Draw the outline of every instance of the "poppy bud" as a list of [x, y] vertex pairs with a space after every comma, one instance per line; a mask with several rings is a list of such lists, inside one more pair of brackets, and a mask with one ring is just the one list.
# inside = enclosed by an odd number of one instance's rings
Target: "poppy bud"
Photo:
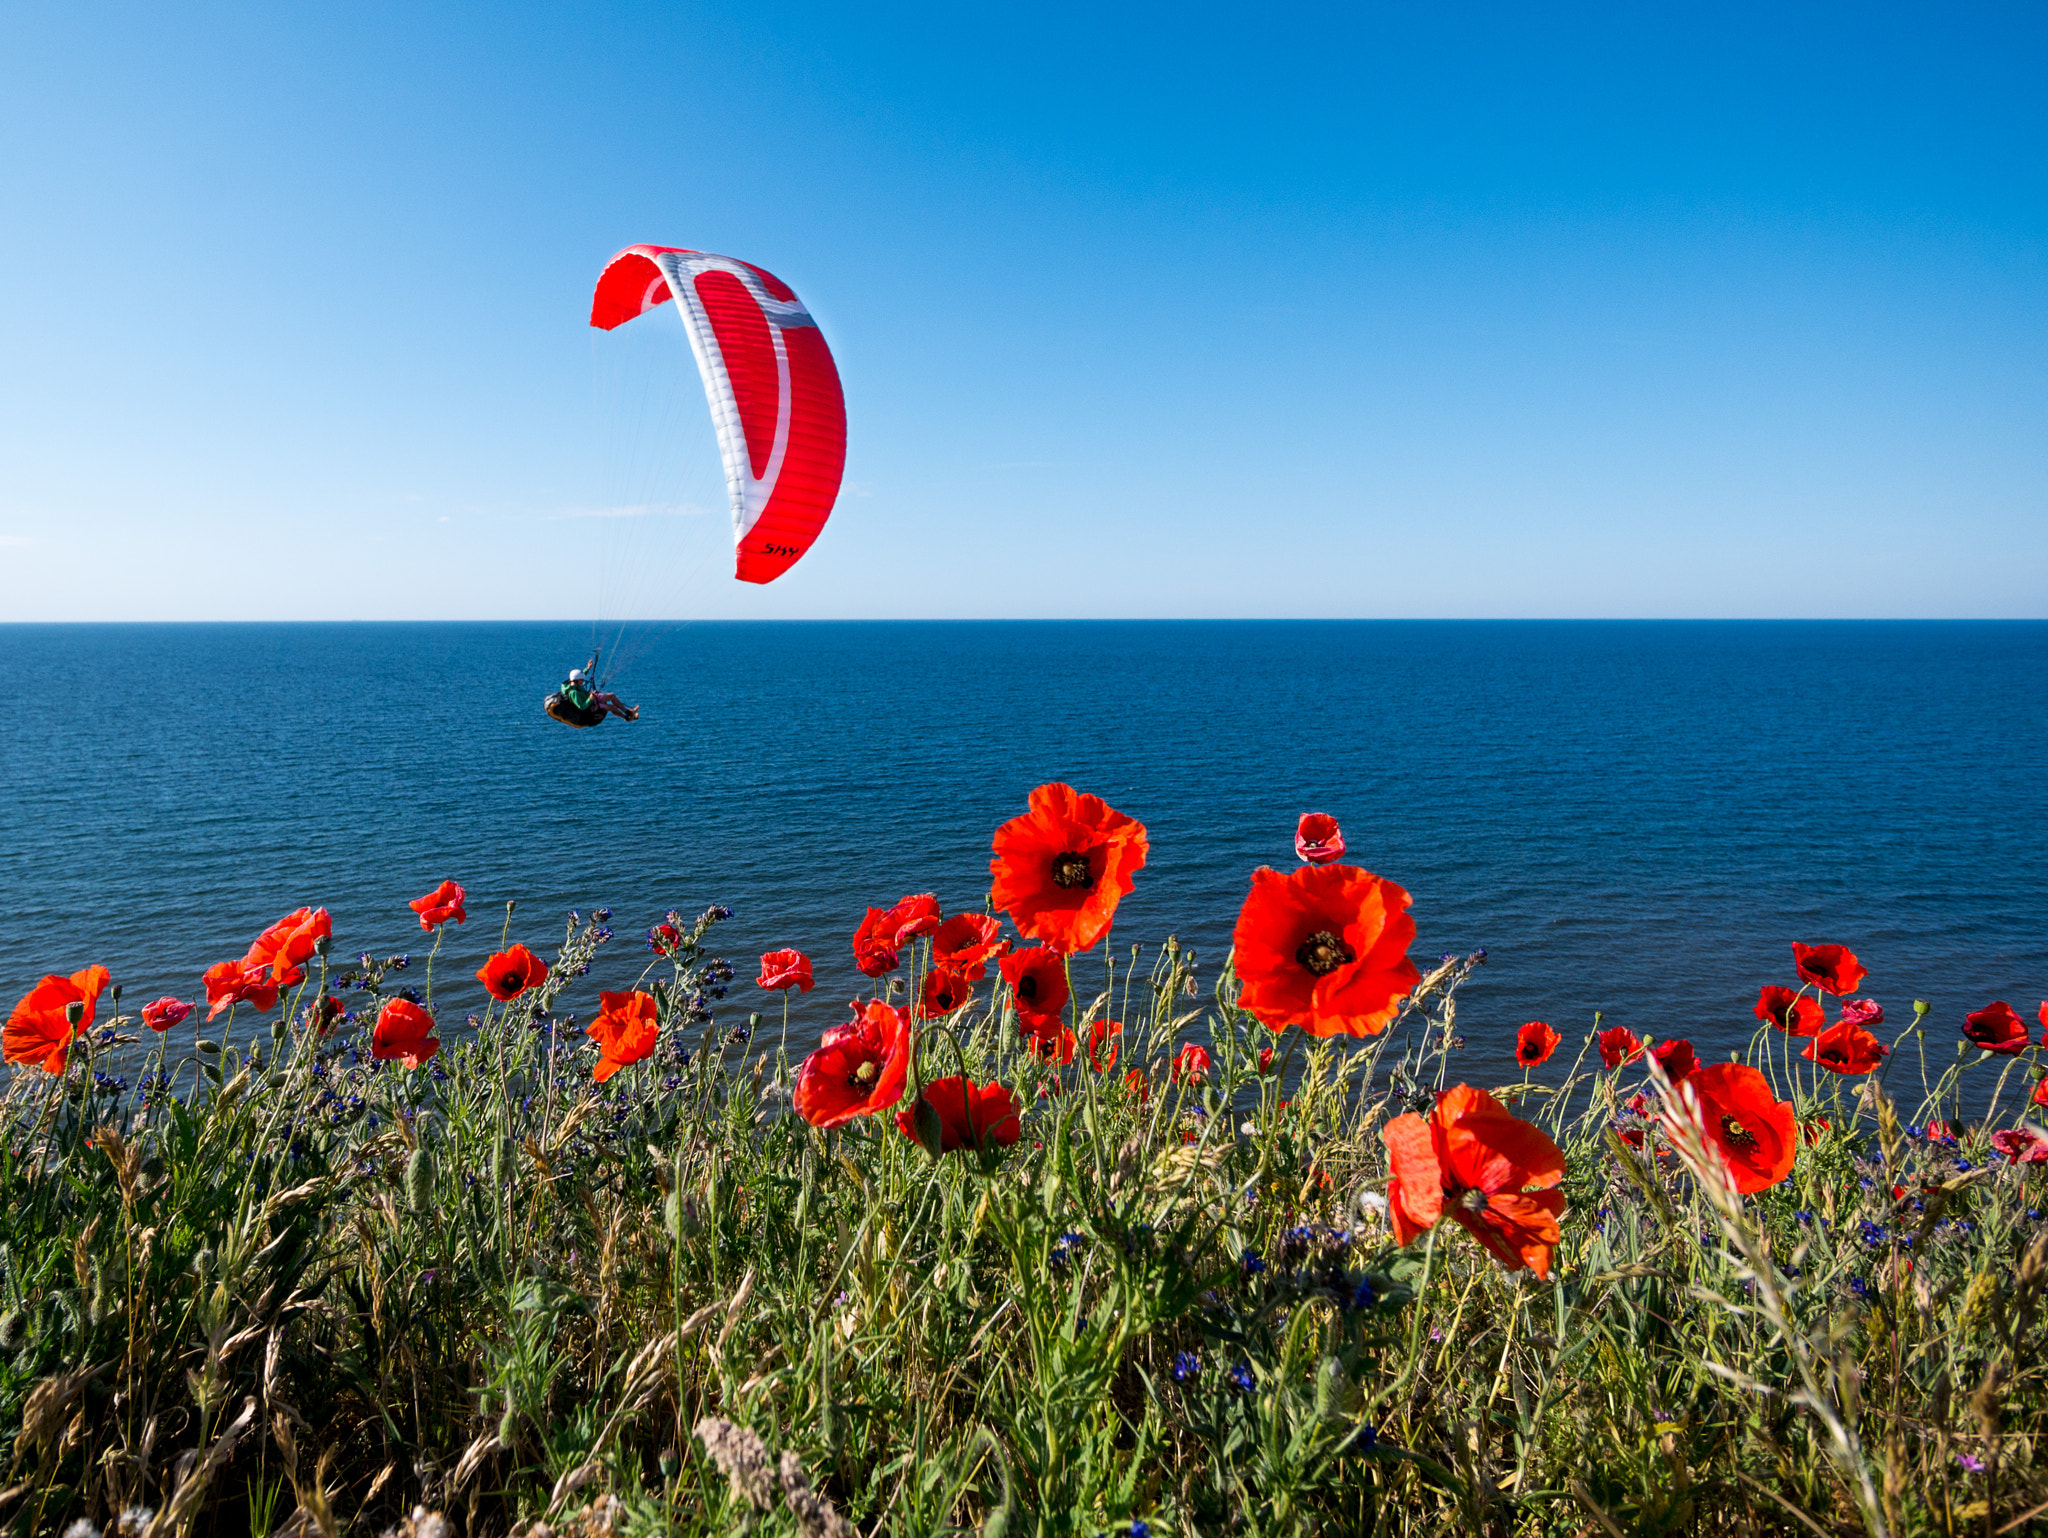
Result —
[[218, 1041], [207, 1038], [201, 1038], [195, 1042], [195, 1050], [202, 1054], [217, 1055], [221, 1050], [221, 1045]]
[[759, 1011], [751, 1012], [748, 1017], [748, 1025], [750, 1030], [756, 1030], [761, 1026], [763, 1017]]
[[405, 1187], [408, 1204], [415, 1215], [425, 1217], [432, 1209], [433, 1167], [430, 1152], [423, 1146], [415, 1149], [408, 1161], [405, 1173]]
[[22, 1333], [22, 1315], [19, 1309], [12, 1309], [0, 1316], [0, 1350], [13, 1350], [20, 1344]]
[[314, 953], [324, 961], [329, 954], [331, 946], [331, 937], [323, 934], [315, 938], [313, 947]]
[[116, 983], [111, 986], [111, 996], [115, 1003], [118, 1004], [123, 994], [123, 985]]
[[940, 1112], [921, 1093], [913, 1107], [912, 1120], [913, 1133], [920, 1144], [935, 1160], [942, 1154], [944, 1139], [944, 1127]]
[[501, 1446], [509, 1449], [512, 1445], [512, 1440], [516, 1435], [516, 1413], [509, 1405], [498, 1425], [497, 1438]]
[[281, 1017], [271, 1026], [271, 1036], [273, 1043], [281, 1045], [286, 1037], [287, 1029], [284, 1021]]
[[75, 1028], [82, 1022], [84, 1013], [84, 1005], [82, 1001], [74, 1000], [65, 1005], [64, 1016], [67, 1022]]
[[1326, 1354], [1322, 1359], [1315, 1379], [1314, 1402], [1317, 1417], [1326, 1420], [1346, 1419], [1354, 1414], [1362, 1397], [1357, 1385], [1353, 1383], [1338, 1357]]
[[214, 1256], [211, 1249], [203, 1247], [193, 1256], [192, 1269], [195, 1274], [203, 1279], [210, 1271], [213, 1264]]

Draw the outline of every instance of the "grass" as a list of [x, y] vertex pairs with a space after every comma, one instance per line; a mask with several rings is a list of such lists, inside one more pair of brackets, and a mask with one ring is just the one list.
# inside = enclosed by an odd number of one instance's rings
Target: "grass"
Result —
[[[1236, 985], [1172, 942], [1075, 958], [1075, 1024], [1106, 1014], [1124, 1023], [1114, 1072], [1029, 1059], [1000, 990], [920, 1034], [921, 1076], [1002, 1077], [1026, 1107], [1024, 1138], [1008, 1150], [931, 1157], [884, 1116], [826, 1134], [789, 1112], [792, 1063], [771, 1017], [739, 1028], [719, 1000], [732, 972], [711, 955], [713, 909], [650, 972], [663, 1023], [653, 1056], [594, 1086], [591, 1047], [564, 1008], [607, 931], [572, 921], [543, 988], [490, 1011], [416, 1071], [369, 1057], [367, 1019], [408, 978], [396, 962], [318, 963], [276, 1014], [159, 1038], [136, 1090], [94, 1070], [133, 1022], [93, 1033], [62, 1078], [24, 1070], [0, 1099], [0, 1425], [12, 1429], [0, 1516], [11, 1532], [283, 1533], [1138, 1533], [2012, 1533], [2048, 1514], [2041, 1319], [2048, 1278], [2041, 1175], [1988, 1151], [1988, 1118], [1951, 1146], [1916, 1129], [1953, 1109], [1976, 1054], [1933, 1072], [1917, 1015], [1879, 1080], [1796, 1078], [1764, 1032], [1747, 1054], [1827, 1127], [1777, 1188], [1738, 1199], [1703, 1150], [1630, 1106], [1645, 1071], [1574, 1068], [1558, 1082], [1498, 1087], [1566, 1151], [1568, 1210], [1551, 1280], [1504, 1271], [1452, 1224], [1402, 1250], [1384, 1228], [1382, 1124], [1458, 1079], [1456, 993], [1479, 958], [1446, 958], [1385, 1035], [1359, 1042], [1280, 1041], [1234, 1007]], [[1190, 1038], [1210, 1045], [1207, 1080], [1176, 1083], [1168, 1064]], [[332, 989], [356, 1012], [323, 1038], [308, 1006]]]

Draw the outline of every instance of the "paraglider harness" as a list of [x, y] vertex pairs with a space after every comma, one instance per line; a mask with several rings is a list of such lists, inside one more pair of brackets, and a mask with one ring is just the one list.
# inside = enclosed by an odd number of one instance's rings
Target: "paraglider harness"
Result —
[[603, 723], [609, 713], [592, 698], [599, 689], [590, 682], [598, 663], [598, 654], [594, 653], [584, 670], [585, 682], [581, 684], [566, 682], [562, 688], [547, 695], [544, 700], [544, 709], [549, 716], [558, 722], [580, 729], [591, 727]]

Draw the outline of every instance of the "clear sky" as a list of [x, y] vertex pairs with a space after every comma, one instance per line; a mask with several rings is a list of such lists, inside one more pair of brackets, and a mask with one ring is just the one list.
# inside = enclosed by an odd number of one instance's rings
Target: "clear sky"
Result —
[[[111, 5], [0, 7], [0, 619], [575, 617], [618, 604], [699, 616], [2048, 616], [2047, 12], [2027, 5], [1222, 7], [393, 4]], [[586, 327], [589, 286], [614, 250], [641, 241], [741, 255], [789, 280], [827, 329], [849, 396], [849, 488], [818, 547], [772, 588], [735, 584], [709, 425], [669, 310], [603, 338]]]

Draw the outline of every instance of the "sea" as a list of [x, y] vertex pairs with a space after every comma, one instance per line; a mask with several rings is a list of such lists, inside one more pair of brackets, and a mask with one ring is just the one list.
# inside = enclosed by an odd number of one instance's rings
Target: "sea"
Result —
[[1744, 1044], [1760, 984], [1793, 982], [1792, 941], [1850, 945], [1893, 1030], [1925, 999], [1932, 1058], [1946, 1063], [1964, 1013], [2003, 998], [2031, 1022], [2048, 992], [2048, 622], [689, 622], [625, 627], [614, 686], [642, 715], [579, 732], [548, 720], [541, 697], [592, 650], [592, 626], [554, 623], [0, 625], [7, 835], [0, 845], [0, 1004], [47, 974], [106, 964], [132, 1007], [161, 995], [198, 998], [200, 974], [293, 907], [328, 907], [338, 954], [425, 955], [430, 945], [406, 903], [449, 877], [468, 889], [468, 921], [444, 939], [435, 990], [448, 1018], [483, 1003], [472, 975], [504, 931], [549, 955], [570, 913], [610, 908], [615, 938], [565, 1008], [639, 974], [646, 930], [667, 912], [731, 907], [714, 940], [736, 969], [722, 1019], [781, 1007], [752, 984], [761, 951], [793, 945], [814, 957], [819, 987], [794, 1003], [792, 1047], [806, 1046], [865, 989], [849, 945], [866, 906], [929, 890], [950, 910], [983, 905], [992, 833], [1042, 781], [1066, 780], [1145, 823], [1152, 853], [1116, 919], [1116, 946], [1181, 940], [1213, 978], [1255, 867], [1293, 867], [1295, 819], [1308, 810], [1337, 816], [1352, 859], [1412, 893], [1418, 962], [1484, 948], [1487, 959], [1461, 996], [1462, 1077], [1506, 1081], [1517, 1026], [1542, 1018], [1566, 1037], [1547, 1074], [1560, 1074], [1595, 1020], [1689, 1040], [1707, 1057]]

